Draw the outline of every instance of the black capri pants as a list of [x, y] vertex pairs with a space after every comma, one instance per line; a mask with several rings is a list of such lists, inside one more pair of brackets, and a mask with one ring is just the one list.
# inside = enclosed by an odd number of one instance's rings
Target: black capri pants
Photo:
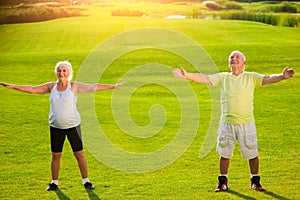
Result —
[[75, 152], [83, 150], [82, 138], [81, 134], [81, 130], [80, 125], [75, 127], [67, 129], [63, 129], [55, 128], [50, 126], [50, 135], [51, 147], [51, 151], [57, 153], [62, 152], [64, 143], [66, 137], [67, 135], [68, 141], [69, 141], [72, 148], [73, 152]]

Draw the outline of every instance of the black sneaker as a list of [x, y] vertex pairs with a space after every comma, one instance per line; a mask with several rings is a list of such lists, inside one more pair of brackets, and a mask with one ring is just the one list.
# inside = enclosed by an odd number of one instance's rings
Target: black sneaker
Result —
[[93, 190], [96, 188], [91, 184], [93, 183], [87, 182], [84, 184], [85, 189]]
[[226, 191], [228, 188], [227, 183], [228, 181], [226, 176], [219, 176], [218, 179], [219, 183], [217, 188], [213, 191], [218, 192]]
[[56, 184], [53, 183], [49, 184], [49, 186], [45, 189], [48, 191], [53, 191], [58, 189], [58, 186]]
[[262, 192], [266, 190], [261, 186], [260, 181], [260, 176], [253, 176], [251, 179], [251, 189]]

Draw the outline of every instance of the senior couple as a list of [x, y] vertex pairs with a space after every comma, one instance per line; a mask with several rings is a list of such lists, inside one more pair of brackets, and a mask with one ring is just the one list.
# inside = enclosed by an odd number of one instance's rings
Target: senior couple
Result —
[[[242, 52], [235, 50], [229, 55], [228, 62], [231, 72], [225, 72], [209, 75], [198, 73], [188, 73], [183, 68], [174, 70], [173, 73], [176, 77], [183, 78], [212, 86], [220, 87], [221, 95], [221, 118], [218, 132], [217, 151], [220, 156], [219, 165], [220, 169], [220, 173], [218, 177], [218, 185], [214, 192], [221, 192], [227, 190], [229, 164], [237, 139], [239, 143], [243, 158], [248, 160], [250, 169], [250, 177], [251, 188], [258, 191], [265, 191], [260, 182], [256, 128], [253, 113], [253, 95], [255, 87], [278, 82], [293, 77], [295, 70], [284, 67], [282, 74], [264, 75], [258, 73], [245, 71], [246, 58]], [[80, 125], [81, 121], [76, 105], [77, 101], [77, 95], [82, 93], [93, 92], [116, 89], [124, 85], [124, 82], [113, 84], [87, 84], [79, 82], [71, 82], [73, 72], [71, 63], [65, 61], [61, 61], [56, 64], [55, 71], [58, 80], [55, 82], [50, 82], [35, 86], [18, 85], [1, 82], [0, 83], [4, 87], [21, 91], [33, 94], [50, 94], [50, 112], [49, 117], [51, 150], [52, 154], [51, 165], [52, 181], [46, 189], [46, 191], [58, 190], [58, 180], [63, 147], [66, 136], [69, 141], [80, 170], [83, 185], [87, 190], [96, 189], [89, 180], [88, 175], [87, 161], [84, 155]]]

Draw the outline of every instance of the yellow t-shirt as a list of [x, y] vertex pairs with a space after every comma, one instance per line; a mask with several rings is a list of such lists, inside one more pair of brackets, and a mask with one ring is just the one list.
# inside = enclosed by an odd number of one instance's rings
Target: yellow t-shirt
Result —
[[232, 73], [226, 72], [222, 72], [224, 73], [219, 73], [208, 76], [214, 87], [215, 86], [219, 86], [221, 90], [221, 111], [222, 115], [221, 118], [224, 122], [232, 124], [246, 124], [254, 121], [253, 108], [254, 90], [255, 86], [261, 85], [263, 80], [264, 75], [259, 74], [254, 72], [244, 72], [238, 76], [232, 75]]

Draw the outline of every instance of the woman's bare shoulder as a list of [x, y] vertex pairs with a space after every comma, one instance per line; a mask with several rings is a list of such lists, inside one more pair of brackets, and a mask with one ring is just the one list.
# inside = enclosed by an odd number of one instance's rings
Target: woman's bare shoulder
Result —
[[51, 91], [57, 82], [53, 82], [55, 81], [51, 82], [48, 82], [43, 85], [46, 85], [49, 89]]

